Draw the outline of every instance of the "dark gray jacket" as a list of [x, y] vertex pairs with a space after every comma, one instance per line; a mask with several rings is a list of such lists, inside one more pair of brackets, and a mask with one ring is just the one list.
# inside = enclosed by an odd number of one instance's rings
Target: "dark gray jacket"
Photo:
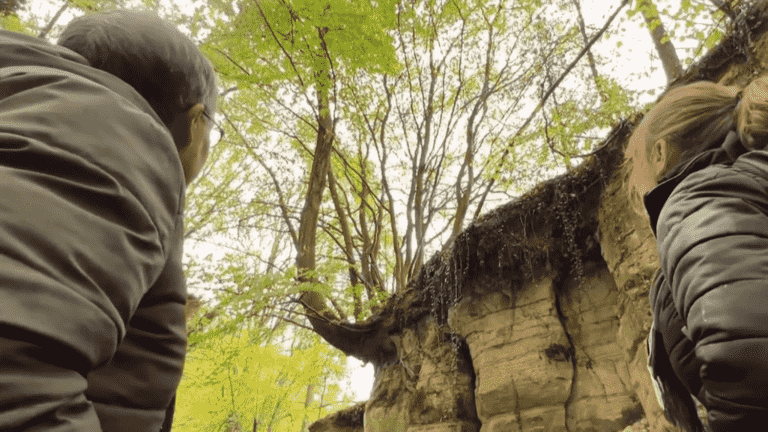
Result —
[[722, 147], [704, 153], [674, 169], [646, 197], [645, 202], [657, 240], [661, 268], [650, 295], [656, 333], [655, 347], [650, 348], [651, 365], [666, 384], [665, 408], [672, 417], [685, 417], [685, 411], [691, 407], [690, 392], [707, 408], [709, 426], [714, 432], [764, 430], [768, 422], [768, 151], [746, 151], [732, 131]]
[[181, 263], [185, 185], [183, 171], [172, 137], [148, 103], [130, 85], [107, 73], [90, 67], [85, 59], [70, 50], [12, 32], [0, 31], [0, 430], [91, 431], [158, 431], [179, 381], [185, 355], [186, 338], [183, 311], [186, 295]]

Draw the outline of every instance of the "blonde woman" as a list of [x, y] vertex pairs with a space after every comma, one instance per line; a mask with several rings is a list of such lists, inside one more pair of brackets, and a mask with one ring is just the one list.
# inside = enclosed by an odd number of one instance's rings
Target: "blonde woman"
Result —
[[643, 214], [643, 203], [656, 238], [661, 265], [650, 294], [654, 322], [649, 339], [649, 364], [667, 419], [688, 431], [703, 431], [691, 394], [706, 407], [709, 427], [713, 432], [765, 430], [768, 424], [768, 151], [762, 150], [768, 143], [768, 79], [760, 78], [742, 89], [702, 81], [673, 89], [647, 114], [630, 139], [625, 161], [627, 185], [635, 209]]

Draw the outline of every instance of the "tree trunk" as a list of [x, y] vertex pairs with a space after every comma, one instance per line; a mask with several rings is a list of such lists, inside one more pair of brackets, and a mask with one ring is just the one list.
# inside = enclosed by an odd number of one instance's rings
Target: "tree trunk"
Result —
[[668, 84], [683, 74], [683, 69], [674, 47], [661, 21], [656, 7], [652, 0], [638, 0], [638, 8], [641, 12], [648, 27], [653, 41], [662, 63], [667, 79]]
[[[305, 402], [305, 414], [311, 403], [313, 394], [313, 390], [314, 386], [310, 383], [307, 387], [306, 397]], [[305, 416], [302, 423], [301, 432], [305, 431], [307, 427], [307, 419], [306, 414]]]
[[[330, 64], [326, 57], [322, 68], [315, 73], [317, 91], [318, 111], [318, 125], [316, 145], [305, 202], [301, 215], [300, 226], [298, 234], [298, 251], [296, 261], [298, 281], [302, 283], [318, 283], [318, 279], [312, 274], [316, 268], [316, 234], [320, 207], [329, 169], [334, 137], [334, 124], [330, 112], [330, 91], [332, 84], [330, 73]], [[334, 347], [365, 362], [382, 363], [393, 356], [396, 352], [393, 344], [386, 335], [386, 330], [373, 322], [360, 326], [342, 322], [336, 314], [326, 306], [326, 297], [314, 290], [306, 290], [301, 293], [299, 300], [303, 306], [314, 331]], [[318, 28], [321, 41], [329, 29]]]
[[[329, 95], [330, 78], [326, 62], [326, 69], [317, 72], [316, 76], [318, 111], [318, 125], [316, 145], [304, 206], [302, 211], [298, 236], [299, 247], [296, 260], [296, 264], [298, 271], [298, 278], [300, 282], [317, 282], [317, 278], [309, 274], [316, 269], [316, 233], [320, 207], [328, 173], [334, 137], [333, 122], [330, 115]], [[315, 291], [304, 291], [300, 297], [314, 329], [327, 340], [333, 344], [327, 337], [328, 330], [327, 322], [336, 320], [335, 314], [328, 309], [324, 297]], [[318, 29], [322, 37], [327, 32], [327, 28]]]
[[44, 39], [58, 20], [63, 13], [67, 8], [70, 2], [67, 0], [56, 13], [49, 23], [47, 24], [45, 28], [41, 30], [40, 34], [37, 37], [41, 39]]
[[[343, 208], [335, 184], [335, 178], [332, 171], [329, 169], [328, 174], [329, 189], [339, 221], [344, 242], [344, 246], [343, 250], [346, 256], [349, 265], [348, 270], [351, 285], [355, 286], [360, 282], [357, 270], [357, 263], [354, 254], [354, 245], [346, 213]], [[354, 305], [354, 317], [358, 317], [362, 312], [362, 303], [361, 296], [356, 292], [353, 299]]]
[[[602, 103], [606, 103], [608, 100], [608, 96], [603, 89], [602, 89], [598, 79], [599, 75], [594, 57], [590, 50], [587, 50], [586, 54], [592, 75]], [[577, 15], [580, 31], [585, 44], [588, 44], [589, 40], [586, 31], [586, 27], [583, 16], [580, 0], [572, 0], [577, 11]]]

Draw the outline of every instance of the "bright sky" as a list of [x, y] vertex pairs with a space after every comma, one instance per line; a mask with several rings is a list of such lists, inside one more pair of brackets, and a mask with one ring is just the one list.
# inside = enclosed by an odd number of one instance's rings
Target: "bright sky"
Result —
[[[613, 31], [617, 25], [624, 25], [624, 32], [620, 37], [624, 50], [620, 53], [609, 54], [614, 59], [609, 66], [611, 70], [600, 70], [600, 72], [619, 79], [626, 87], [637, 90], [645, 90], [651, 88], [662, 88], [666, 81], [658, 58], [652, 65], [655, 69], [650, 78], [637, 79], [638, 68], [648, 68], [649, 59], [655, 52], [648, 30], [640, 26], [641, 19], [638, 15], [629, 22], [625, 21], [621, 24], [618, 18], [613, 24]], [[350, 374], [347, 379], [347, 384], [354, 392], [356, 401], [366, 401], [369, 397], [373, 382], [373, 366], [362, 367], [362, 363], [353, 358], [349, 357]], [[618, 2], [607, 2], [603, 0], [581, 0], [586, 23], [588, 27], [600, 28], [615, 9]], [[28, 0], [37, 14], [42, 9], [47, 15], [49, 20], [64, 1], [39, 0]], [[593, 50], [607, 54], [614, 47], [619, 38], [615, 37], [607, 41], [598, 41]], [[72, 19], [73, 14], [68, 10], [59, 21], [62, 25]], [[190, 14], [194, 12], [193, 2], [178, 2], [186, 5], [186, 13]], [[656, 0], [659, 6], [677, 3], [671, 0]], [[655, 97], [647, 95], [642, 99], [643, 103], [652, 101]], [[607, 3], [612, 3], [610, 9], [605, 7]], [[682, 59], [684, 53], [679, 53]], [[626, 15], [626, 10], [621, 13]]]

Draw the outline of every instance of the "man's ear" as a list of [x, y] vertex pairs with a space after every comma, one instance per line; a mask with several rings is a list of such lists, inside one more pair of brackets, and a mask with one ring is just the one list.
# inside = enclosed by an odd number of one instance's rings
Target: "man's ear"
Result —
[[186, 183], [188, 186], [201, 170], [208, 156], [209, 147], [207, 133], [208, 129], [207, 125], [207, 121], [204, 114], [205, 108], [202, 104], [198, 103], [191, 108], [186, 115], [188, 122], [189, 132], [187, 146], [178, 152], [184, 169]]

